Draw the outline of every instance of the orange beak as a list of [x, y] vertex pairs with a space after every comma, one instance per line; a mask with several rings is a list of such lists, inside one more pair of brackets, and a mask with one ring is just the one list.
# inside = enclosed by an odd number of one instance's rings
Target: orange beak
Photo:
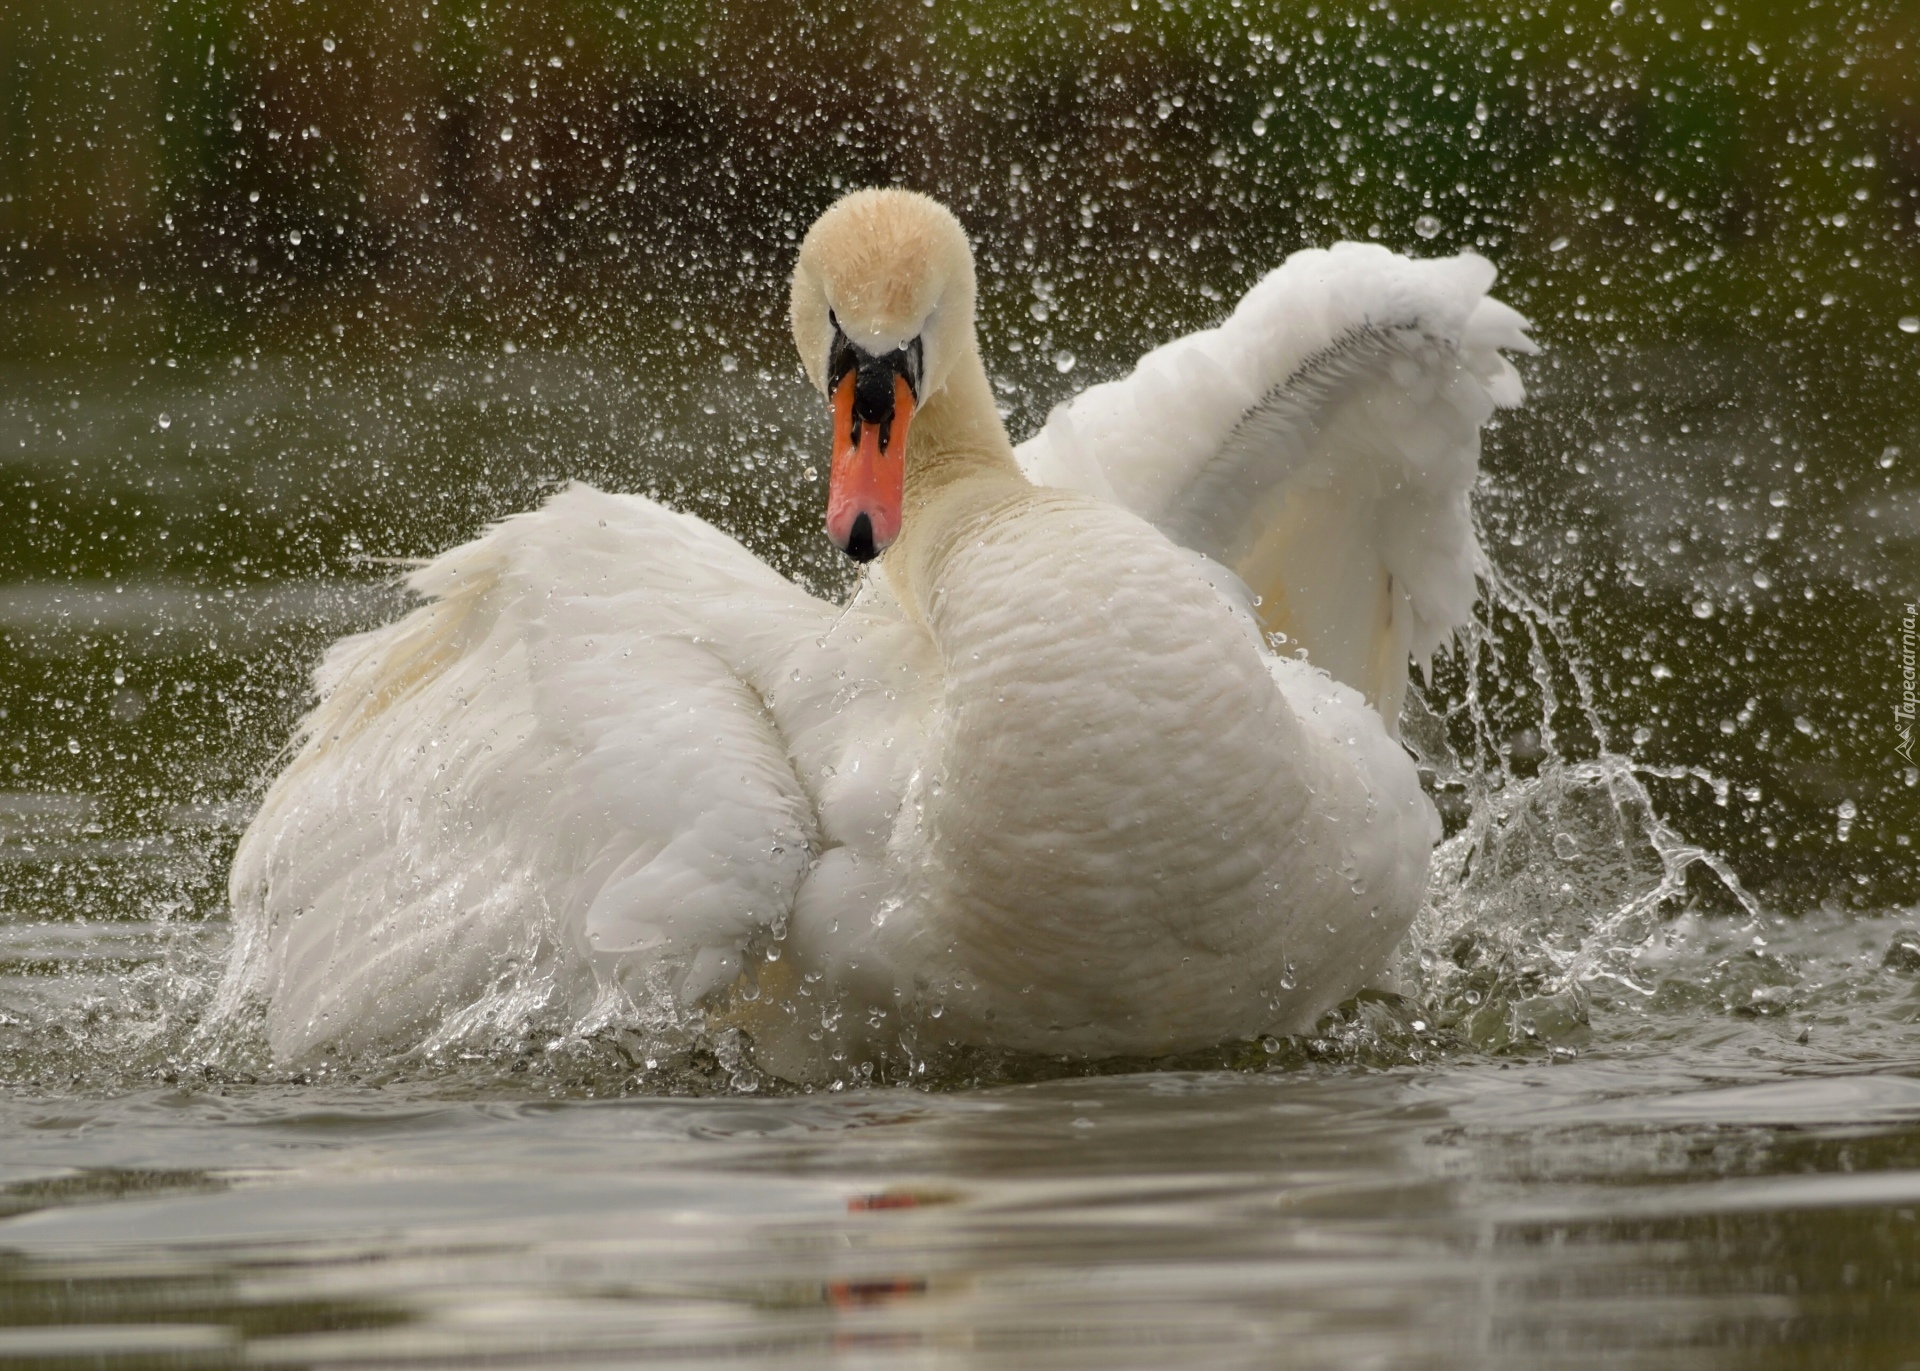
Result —
[[858, 562], [870, 561], [894, 541], [902, 526], [904, 493], [904, 458], [907, 430], [915, 409], [913, 390], [904, 376], [891, 375], [891, 405], [874, 405], [861, 397], [858, 372], [851, 368], [840, 378], [833, 395], [834, 429], [826, 523], [831, 541]]

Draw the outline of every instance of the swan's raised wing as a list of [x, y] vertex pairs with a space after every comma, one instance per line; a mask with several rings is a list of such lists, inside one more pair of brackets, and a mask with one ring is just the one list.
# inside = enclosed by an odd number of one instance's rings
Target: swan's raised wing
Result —
[[485, 1016], [511, 1021], [548, 1003], [569, 1014], [649, 981], [684, 1004], [732, 978], [749, 937], [786, 916], [819, 839], [817, 812], [766, 696], [796, 652], [811, 652], [840, 611], [801, 592], [716, 529], [645, 500], [575, 487], [423, 567], [410, 584], [430, 601], [395, 624], [336, 644], [317, 676], [322, 701], [305, 722], [300, 752], [273, 785], [237, 853], [229, 886], [240, 948], [222, 993], [222, 1008], [264, 999], [275, 1052], [296, 1057], [330, 1041], [350, 1048], [393, 1038], [450, 1040]]
[[1523, 385], [1501, 351], [1536, 352], [1521, 315], [1486, 294], [1497, 273], [1477, 255], [1416, 262], [1372, 244], [1297, 252], [1252, 289], [1222, 325], [1168, 343], [1145, 356], [1130, 376], [1093, 387], [1055, 409], [1044, 428], [1017, 450], [1023, 469], [1038, 483], [1075, 489], [1115, 501], [1154, 523], [1173, 539], [1235, 570], [1254, 593], [1263, 624], [1336, 678], [1362, 691], [1394, 728], [1403, 698], [1410, 655], [1424, 661], [1470, 614], [1481, 557], [1467, 501], [1478, 470], [1480, 429], [1496, 408], [1520, 404]]

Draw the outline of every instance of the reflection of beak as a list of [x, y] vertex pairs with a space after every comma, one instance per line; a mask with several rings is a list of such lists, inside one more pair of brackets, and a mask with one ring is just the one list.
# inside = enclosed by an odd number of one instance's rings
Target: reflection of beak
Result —
[[914, 388], [897, 363], [900, 353], [881, 358], [858, 353], [856, 364], [847, 366], [833, 387], [834, 432], [826, 523], [830, 540], [856, 561], [869, 562], [897, 538], [903, 517], [905, 436], [915, 408]]

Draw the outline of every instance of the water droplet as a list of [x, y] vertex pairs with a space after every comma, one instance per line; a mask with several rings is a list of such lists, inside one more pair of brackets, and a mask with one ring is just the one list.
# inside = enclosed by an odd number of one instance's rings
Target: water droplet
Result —
[[1715, 611], [1715, 606], [1712, 600], [1703, 598], [1693, 604], [1692, 611], [1695, 617], [1701, 619], [1707, 619], [1712, 617]]
[[1559, 253], [1569, 246], [1570, 239], [1565, 236], [1558, 236], [1549, 243], [1549, 251], [1553, 253]]
[[158, 416], [157, 421], [158, 427], [163, 430], [170, 428], [172, 421], [170, 414], [163, 412]]
[[303, 233], [297, 229], [289, 231], [288, 238], [290, 244], [297, 246], [303, 241]]
[[336, 43], [334, 38], [330, 37], [326, 37], [322, 41], [323, 50], [328, 53], [333, 53], [336, 49]]
[[499, 133], [499, 140], [503, 143], [508, 143], [512, 141], [513, 137], [513, 129], [509, 126], [502, 128]]
[[1063, 374], [1071, 372], [1077, 364], [1077, 360], [1074, 354], [1070, 351], [1062, 349], [1055, 354], [1053, 361], [1057, 371]]
[[73, 754], [78, 754], [82, 748], [77, 738], [69, 738], [67, 741], [67, 750]]
[[1553, 845], [1556, 856], [1563, 860], [1572, 860], [1579, 855], [1579, 843], [1570, 833], [1562, 832], [1555, 835]]
[[817, 467], [808, 464], [803, 470], [803, 478], [810, 481], [816, 480], [818, 476]]
[[1788, 501], [1787, 493], [1782, 490], [1776, 490], [1770, 493], [1768, 499], [1771, 506], [1777, 508], [1784, 507]]
[[113, 683], [117, 686], [124, 685], [126, 678], [124, 668], [116, 667], [112, 676]]
[[1899, 319], [1898, 326], [1901, 331], [1908, 334], [1915, 334], [1920, 333], [1920, 316], [1909, 315]]
[[1771, 587], [1773, 583], [1770, 575], [1763, 569], [1756, 569], [1751, 578], [1755, 587], [1763, 590]]
[[1414, 229], [1417, 235], [1423, 239], [1431, 239], [1439, 235], [1443, 227], [1442, 223], [1436, 216], [1429, 214], [1421, 214], [1414, 222]]

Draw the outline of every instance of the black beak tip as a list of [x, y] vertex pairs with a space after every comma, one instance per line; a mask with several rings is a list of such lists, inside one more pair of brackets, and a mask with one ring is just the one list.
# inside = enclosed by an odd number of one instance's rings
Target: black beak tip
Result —
[[848, 556], [857, 562], [864, 563], [871, 561], [878, 553], [869, 516], [864, 512], [856, 515], [849, 531], [848, 540], [844, 550]]

